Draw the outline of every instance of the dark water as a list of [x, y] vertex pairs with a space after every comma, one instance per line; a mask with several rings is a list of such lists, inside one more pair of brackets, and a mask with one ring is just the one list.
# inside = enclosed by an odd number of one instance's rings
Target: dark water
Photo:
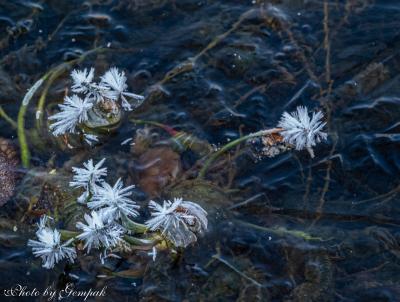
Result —
[[[73, 67], [96, 67], [99, 73], [114, 65], [127, 70], [129, 87], [148, 96], [144, 105], [126, 117], [117, 131], [103, 138], [103, 143], [94, 148], [65, 149], [65, 143], [55, 141], [48, 131], [46, 121], [37, 126], [35, 115], [40, 94], [33, 98], [28, 108], [25, 123], [31, 155], [30, 169], [19, 169], [20, 180], [13, 198], [2, 208], [0, 261], [2, 290], [20, 284], [41, 290], [52, 284], [61, 289], [70, 281], [79, 289], [107, 287], [107, 296], [97, 301], [400, 301], [400, 211], [398, 193], [400, 189], [399, 171], [400, 63], [400, 6], [397, 1], [350, 0], [346, 1], [214, 1], [200, 0], [10, 1], [2, 0], [0, 6], [0, 105], [16, 121], [21, 101], [27, 89], [50, 69], [98, 47], [105, 47], [106, 51], [94, 51]], [[135, 168], [140, 156], [131, 152], [129, 145], [121, 146], [122, 141], [135, 135], [137, 128], [144, 128], [131, 122], [129, 118], [161, 122], [219, 146], [244, 134], [275, 126], [284, 110], [293, 110], [299, 104], [324, 111], [327, 121], [328, 143], [317, 145], [315, 158], [311, 160], [306, 152], [288, 152], [271, 159], [257, 159], [253, 151], [243, 145], [207, 174], [212, 183], [198, 184], [201, 194], [194, 189], [156, 190], [158, 195], [169, 196], [175, 192], [203, 201], [209, 212], [210, 228], [208, 234], [177, 257], [165, 251], [159, 253], [155, 263], [142, 251], [129, 254], [102, 267], [97, 256], [82, 256], [75, 266], [60, 264], [53, 270], [44, 270], [26, 246], [27, 239], [33, 236], [35, 217], [28, 209], [33, 200], [40, 200], [46, 211], [55, 212], [63, 201], [55, 192], [71, 178], [70, 166], [79, 165], [88, 158], [100, 159], [105, 156], [112, 176], [121, 176], [129, 183], [141, 182]], [[52, 112], [70, 84], [67, 69], [51, 85], [45, 103], [45, 113]], [[190, 179], [199, 155], [182, 149], [179, 153], [183, 172], [171, 185], [178, 184], [183, 177]], [[0, 119], [0, 136], [11, 140], [18, 146], [17, 132], [4, 119]], [[153, 126], [154, 142], [169, 140], [168, 133]], [[144, 209], [148, 198], [139, 185], [136, 194]], [[1, 296], [2, 301], [21, 301]], [[55, 177], [47, 176], [54, 168], [57, 172]]]

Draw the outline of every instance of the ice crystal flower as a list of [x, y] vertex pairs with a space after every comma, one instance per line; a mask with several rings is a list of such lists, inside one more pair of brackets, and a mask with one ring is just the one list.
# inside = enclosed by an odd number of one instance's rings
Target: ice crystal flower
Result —
[[91, 201], [87, 204], [89, 208], [94, 209], [98, 209], [103, 208], [110, 219], [117, 219], [121, 217], [121, 215], [132, 216], [136, 216], [140, 213], [136, 212], [139, 207], [135, 202], [127, 197], [132, 195], [132, 191], [135, 186], [133, 185], [124, 188], [121, 179], [118, 179], [113, 187], [105, 182], [97, 188], [96, 193], [93, 197]]
[[88, 111], [92, 108], [93, 104], [89, 98], [81, 99], [78, 95], [74, 95], [71, 97], [65, 96], [64, 103], [59, 105], [61, 111], [49, 117], [49, 120], [53, 120], [57, 121], [50, 125], [50, 129], [53, 133], [53, 135], [58, 136], [67, 133], [67, 132], [74, 133], [77, 125], [88, 120]]
[[76, 252], [74, 248], [68, 246], [72, 243], [73, 239], [68, 240], [64, 243], [61, 243], [61, 235], [57, 229], [51, 229], [46, 226], [47, 221], [47, 217], [45, 216], [41, 218], [36, 235], [38, 240], [28, 240], [28, 246], [32, 247], [33, 253], [35, 256], [40, 257], [43, 261], [43, 267], [48, 269], [53, 268], [55, 264], [64, 259], [68, 259], [72, 263], [76, 257]]
[[168, 200], [164, 201], [162, 205], [150, 200], [149, 206], [152, 218], [151, 218], [145, 223], [151, 231], [159, 230], [177, 246], [185, 247], [191, 243], [197, 241], [196, 233], [201, 233], [208, 228], [207, 227], [208, 222], [206, 217], [207, 213], [204, 209], [194, 202], [185, 201], [181, 198], [175, 198], [173, 202]]
[[143, 102], [144, 98], [143, 96], [132, 93], [126, 91], [127, 87], [128, 87], [126, 83], [127, 79], [123, 70], [120, 72], [116, 67], [111, 67], [101, 78], [101, 82], [99, 86], [105, 88], [105, 94], [108, 98], [117, 101], [120, 97], [122, 101], [122, 105], [124, 109], [130, 111], [133, 109], [131, 105], [126, 98], [127, 97], [133, 98], [136, 102], [134, 106], [135, 108], [139, 106]]
[[312, 157], [314, 157], [312, 147], [322, 141], [327, 139], [327, 134], [321, 131], [326, 124], [326, 123], [322, 121], [323, 116], [323, 112], [314, 112], [311, 118], [308, 114], [307, 107], [299, 106], [296, 111], [292, 112], [291, 114], [284, 112], [278, 125], [278, 126], [284, 130], [280, 133], [283, 137], [285, 142], [295, 146], [297, 150], [307, 149]]
[[71, 73], [72, 81], [73, 79], [73, 84], [71, 87], [72, 91], [79, 93], [86, 93], [88, 92], [88, 88], [92, 83], [94, 76], [94, 68], [90, 68], [90, 70], [85, 69], [83, 70], [78, 70], [74, 69]]
[[74, 167], [72, 169], [75, 175], [73, 177], [73, 181], [69, 182], [71, 187], [79, 188], [80, 187], [85, 188], [85, 192], [78, 198], [78, 202], [82, 203], [88, 198], [90, 193], [94, 193], [97, 187], [97, 184], [103, 183], [102, 177], [107, 176], [107, 168], [103, 167], [102, 166], [106, 159], [104, 158], [95, 165], [94, 166], [93, 161], [94, 160], [90, 159], [83, 164], [84, 168], [80, 168]]
[[71, 88], [73, 92], [77, 93], [81, 93], [87, 95], [87, 97], [92, 98], [98, 102], [104, 99], [105, 91], [109, 89], [106, 87], [101, 87], [93, 82], [94, 74], [94, 68], [90, 68], [90, 70], [85, 69], [83, 70], [78, 70], [74, 69], [71, 73], [71, 77], [73, 81]]
[[122, 227], [114, 222], [109, 220], [106, 214], [103, 210], [99, 211], [92, 211], [91, 215], [85, 214], [84, 217], [86, 224], [79, 222], [76, 225], [77, 228], [82, 230], [82, 233], [77, 236], [77, 238], [85, 242], [83, 247], [86, 248], [89, 253], [92, 247], [98, 248], [103, 247], [107, 249], [115, 247], [122, 238], [124, 231]]

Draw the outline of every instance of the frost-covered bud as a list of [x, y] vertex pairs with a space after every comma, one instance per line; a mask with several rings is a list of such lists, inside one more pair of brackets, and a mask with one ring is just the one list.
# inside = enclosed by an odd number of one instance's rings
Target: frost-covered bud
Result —
[[73, 239], [70, 239], [64, 243], [61, 243], [61, 235], [57, 229], [51, 229], [45, 225], [47, 225], [47, 216], [43, 216], [40, 221], [38, 225], [38, 230], [36, 233], [38, 240], [28, 240], [28, 246], [32, 247], [33, 253], [35, 256], [40, 257], [43, 261], [43, 267], [49, 269], [54, 267], [60, 260], [67, 259], [73, 263], [76, 257], [76, 253], [75, 248], [69, 246], [73, 241]]
[[295, 112], [290, 113], [284, 112], [278, 125], [278, 126], [284, 130], [280, 133], [283, 137], [285, 142], [294, 146], [298, 150], [307, 149], [312, 157], [314, 157], [313, 146], [322, 141], [327, 139], [327, 134], [321, 130], [327, 124], [322, 121], [323, 117], [323, 113], [319, 111], [313, 113], [312, 117], [309, 116], [307, 108], [300, 105]]
[[92, 247], [97, 248], [103, 247], [105, 249], [113, 248], [118, 244], [122, 237], [125, 231], [122, 227], [113, 221], [110, 221], [107, 214], [102, 210], [97, 211], [92, 211], [91, 215], [85, 214], [84, 217], [86, 224], [79, 221], [76, 225], [77, 228], [82, 230], [82, 233], [77, 236], [77, 239], [84, 241], [84, 248], [86, 248], [89, 253]]
[[190, 201], [185, 201], [181, 198], [175, 198], [174, 201], [165, 200], [162, 205], [150, 200], [149, 206], [152, 218], [145, 222], [151, 231], [160, 230], [176, 247], [185, 247], [197, 240], [196, 234], [202, 234], [207, 228], [208, 223], [207, 216], [207, 212], [202, 207], [195, 203]]

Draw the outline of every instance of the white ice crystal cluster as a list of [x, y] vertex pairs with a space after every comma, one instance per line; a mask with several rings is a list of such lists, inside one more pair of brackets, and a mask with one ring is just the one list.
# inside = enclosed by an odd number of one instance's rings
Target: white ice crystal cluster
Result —
[[[74, 70], [71, 72], [72, 84], [71, 89], [75, 94], [70, 97], [66, 96], [64, 99], [64, 103], [59, 105], [60, 112], [48, 117], [53, 122], [50, 126], [53, 135], [57, 136], [69, 133], [76, 133], [76, 127], [81, 124], [87, 122], [89, 118], [88, 113], [92, 108], [98, 104], [107, 100], [115, 102], [120, 102], [124, 110], [130, 111], [142, 104], [144, 97], [127, 91], [128, 87], [126, 83], [127, 79], [124, 72], [112, 67], [101, 77], [98, 83], [94, 82], [94, 68], [79, 70]], [[90, 134], [85, 134], [85, 141], [90, 144], [97, 141], [97, 137]]]
[[[91, 218], [85, 215], [85, 220], [90, 224], [94, 220], [100, 222], [92, 225], [101, 225], [100, 221], [109, 221], [114, 222], [124, 217], [135, 217], [139, 215], [138, 211], [139, 207], [136, 202], [129, 198], [135, 186], [130, 186], [124, 187], [120, 178], [113, 186], [104, 181], [103, 177], [107, 174], [107, 169], [102, 167], [105, 159], [94, 165], [91, 159], [84, 163], [84, 168], [79, 168], [73, 167], [74, 177], [70, 185], [74, 187], [80, 187], [85, 189], [82, 195], [78, 198], [78, 202], [86, 204], [89, 209], [93, 210]], [[177, 246], [185, 247], [189, 244], [197, 240], [196, 234], [200, 234], [207, 229], [207, 213], [202, 207], [195, 203], [190, 201], [185, 201], [181, 198], [175, 198], [174, 201], [165, 200], [162, 205], [159, 204], [154, 201], [149, 201], [149, 207], [151, 214], [151, 218], [145, 223], [151, 231], [160, 231]], [[106, 242], [108, 241], [95, 240], [94, 247], [99, 247], [98, 243]], [[80, 223], [79, 228], [83, 229]], [[97, 211], [96, 217], [93, 215]], [[115, 238], [119, 238], [115, 233]]]
[[69, 246], [73, 242], [73, 238], [61, 244], [61, 237], [60, 232], [56, 229], [52, 229], [48, 227], [48, 218], [45, 214], [44, 216], [42, 216], [38, 225], [38, 229], [36, 233], [38, 240], [28, 240], [28, 246], [32, 247], [33, 253], [35, 256], [40, 257], [43, 261], [43, 267], [48, 269], [53, 268], [55, 264], [64, 259], [66, 259], [72, 263], [76, 257], [76, 253], [75, 248]]
[[[100, 257], [102, 262], [111, 254], [112, 250], [124, 241], [124, 236], [130, 234], [129, 228], [125, 225], [125, 221], [139, 216], [139, 206], [131, 197], [135, 186], [131, 185], [125, 187], [121, 179], [118, 179], [113, 186], [106, 182], [107, 170], [104, 166], [105, 158], [96, 163], [90, 158], [82, 167], [73, 167], [72, 170], [74, 174], [73, 179], [70, 183], [70, 187], [83, 189], [83, 193], [78, 197], [77, 202], [87, 207], [90, 212], [83, 215], [84, 221], [77, 222], [76, 229], [80, 231], [73, 238], [61, 244], [60, 231], [47, 228], [48, 217], [44, 215], [39, 224], [39, 229], [36, 233], [38, 240], [29, 240], [28, 245], [32, 247], [34, 255], [42, 258], [44, 268], [53, 268], [55, 264], [66, 258], [72, 263], [76, 256], [75, 248], [70, 246], [74, 239], [83, 242], [83, 247], [88, 253], [93, 249], [101, 250]], [[207, 228], [207, 212], [195, 202], [185, 201], [181, 198], [175, 198], [174, 201], [164, 201], [162, 205], [150, 200], [149, 207], [151, 214], [150, 219], [145, 222], [149, 232], [159, 232], [177, 247], [185, 247], [197, 240], [196, 235], [203, 233]], [[157, 252], [154, 246], [151, 255], [154, 261]]]
[[89, 253], [92, 248], [102, 248], [106, 250], [115, 247], [122, 238], [126, 231], [119, 221], [122, 216], [135, 217], [139, 215], [138, 211], [139, 207], [130, 197], [135, 186], [130, 186], [124, 187], [122, 180], [119, 178], [113, 187], [103, 179], [107, 174], [107, 168], [103, 167], [105, 160], [104, 158], [95, 165], [91, 159], [83, 164], [83, 168], [73, 167], [74, 176], [70, 186], [80, 188], [84, 188], [83, 194], [78, 198], [78, 202], [87, 206], [91, 211], [90, 215], [85, 214], [84, 218], [86, 223], [78, 222], [76, 227], [83, 232], [76, 237], [84, 242], [84, 246]]
[[323, 117], [323, 113], [320, 111], [313, 113], [311, 119], [308, 113], [308, 108], [299, 105], [295, 111], [291, 113], [284, 112], [279, 122], [278, 127], [282, 128], [281, 134], [285, 142], [294, 146], [296, 150], [300, 150], [307, 149], [311, 156], [314, 157], [313, 147], [318, 143], [327, 139], [327, 134], [322, 130], [327, 123], [322, 121]]
[[174, 201], [165, 200], [162, 205], [150, 200], [149, 206], [152, 218], [151, 218], [145, 222], [151, 231], [160, 230], [168, 239], [172, 241], [175, 246], [180, 247], [186, 247], [191, 243], [197, 241], [196, 234], [202, 234], [207, 228], [208, 223], [207, 216], [207, 212], [202, 207], [195, 203], [190, 201], [185, 201], [181, 198], [175, 198]]
[[121, 239], [121, 237], [125, 232], [122, 226], [114, 221], [109, 219], [108, 215], [105, 214], [105, 210], [102, 209], [98, 211], [92, 211], [90, 215], [86, 214], [85, 213], [84, 217], [86, 224], [81, 222], [76, 223], [77, 228], [82, 230], [82, 233], [76, 237], [84, 242], [84, 248], [86, 248], [89, 253], [92, 247], [98, 248], [102, 246], [106, 248], [110, 248], [116, 246]]

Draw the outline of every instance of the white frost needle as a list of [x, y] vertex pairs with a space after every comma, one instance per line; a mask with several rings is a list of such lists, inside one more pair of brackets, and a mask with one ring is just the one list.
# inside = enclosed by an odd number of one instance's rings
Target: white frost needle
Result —
[[87, 144], [91, 146], [95, 143], [99, 141], [98, 136], [91, 134], [89, 134], [85, 133], [84, 135], [84, 139]]
[[91, 201], [86, 205], [92, 209], [98, 209], [102, 208], [109, 219], [112, 220], [119, 219], [123, 215], [136, 217], [139, 214], [137, 210], [139, 207], [135, 201], [131, 200], [128, 196], [132, 195], [132, 191], [135, 187], [134, 185], [128, 186], [124, 188], [121, 179], [118, 179], [113, 187], [105, 182], [100, 185], [97, 189]]
[[121, 145], [125, 145], [131, 141], [132, 141], [132, 138], [129, 138], [127, 139], [122, 142], [121, 141]]
[[89, 98], [81, 99], [78, 95], [74, 95], [71, 97], [65, 96], [64, 103], [59, 105], [61, 111], [49, 117], [49, 120], [55, 120], [57, 121], [50, 125], [50, 130], [54, 133], [52, 134], [56, 136], [64, 134], [68, 132], [73, 133], [75, 132], [75, 127], [80, 123], [84, 122], [88, 120], [88, 111], [92, 108], [93, 104]]
[[134, 99], [136, 102], [133, 108], [135, 108], [141, 105], [144, 99], [143, 96], [132, 93], [126, 91], [127, 87], [128, 87], [126, 83], [127, 79], [123, 70], [120, 72], [116, 67], [111, 67], [101, 78], [101, 82], [99, 86], [105, 88], [105, 94], [108, 98], [117, 101], [120, 97], [122, 101], [122, 105], [125, 110], [129, 111], [133, 110], [131, 105], [126, 98], [127, 97]]
[[307, 149], [312, 157], [314, 157], [312, 147], [322, 141], [327, 139], [327, 134], [321, 130], [327, 124], [322, 121], [324, 115], [320, 111], [313, 114], [311, 118], [309, 117], [307, 107], [299, 106], [296, 111], [290, 113], [284, 112], [278, 125], [278, 126], [284, 130], [281, 133], [285, 142], [295, 146], [297, 150]]
[[153, 263], [156, 259], [157, 255], [157, 250], [155, 246], [154, 247], [153, 245], [152, 250], [151, 252], [148, 252], [148, 255], [152, 257]]
[[101, 211], [92, 211], [91, 215], [85, 214], [84, 217], [86, 224], [78, 222], [76, 226], [77, 228], [82, 230], [82, 233], [76, 237], [84, 242], [84, 248], [86, 248], [89, 253], [92, 247], [98, 248], [103, 247], [106, 249], [110, 248], [115, 247], [122, 238], [124, 231], [122, 227], [114, 222], [109, 221], [104, 211], [100, 210]]
[[61, 243], [61, 236], [58, 230], [50, 228], [46, 226], [47, 222], [47, 217], [43, 216], [40, 221], [38, 225], [38, 229], [36, 233], [38, 240], [28, 240], [28, 246], [32, 247], [33, 253], [35, 256], [40, 257], [43, 261], [43, 267], [48, 269], [53, 268], [55, 264], [64, 259], [68, 259], [72, 263], [76, 257], [76, 252], [74, 248], [69, 246], [73, 241], [73, 239], [68, 240], [64, 243]]

